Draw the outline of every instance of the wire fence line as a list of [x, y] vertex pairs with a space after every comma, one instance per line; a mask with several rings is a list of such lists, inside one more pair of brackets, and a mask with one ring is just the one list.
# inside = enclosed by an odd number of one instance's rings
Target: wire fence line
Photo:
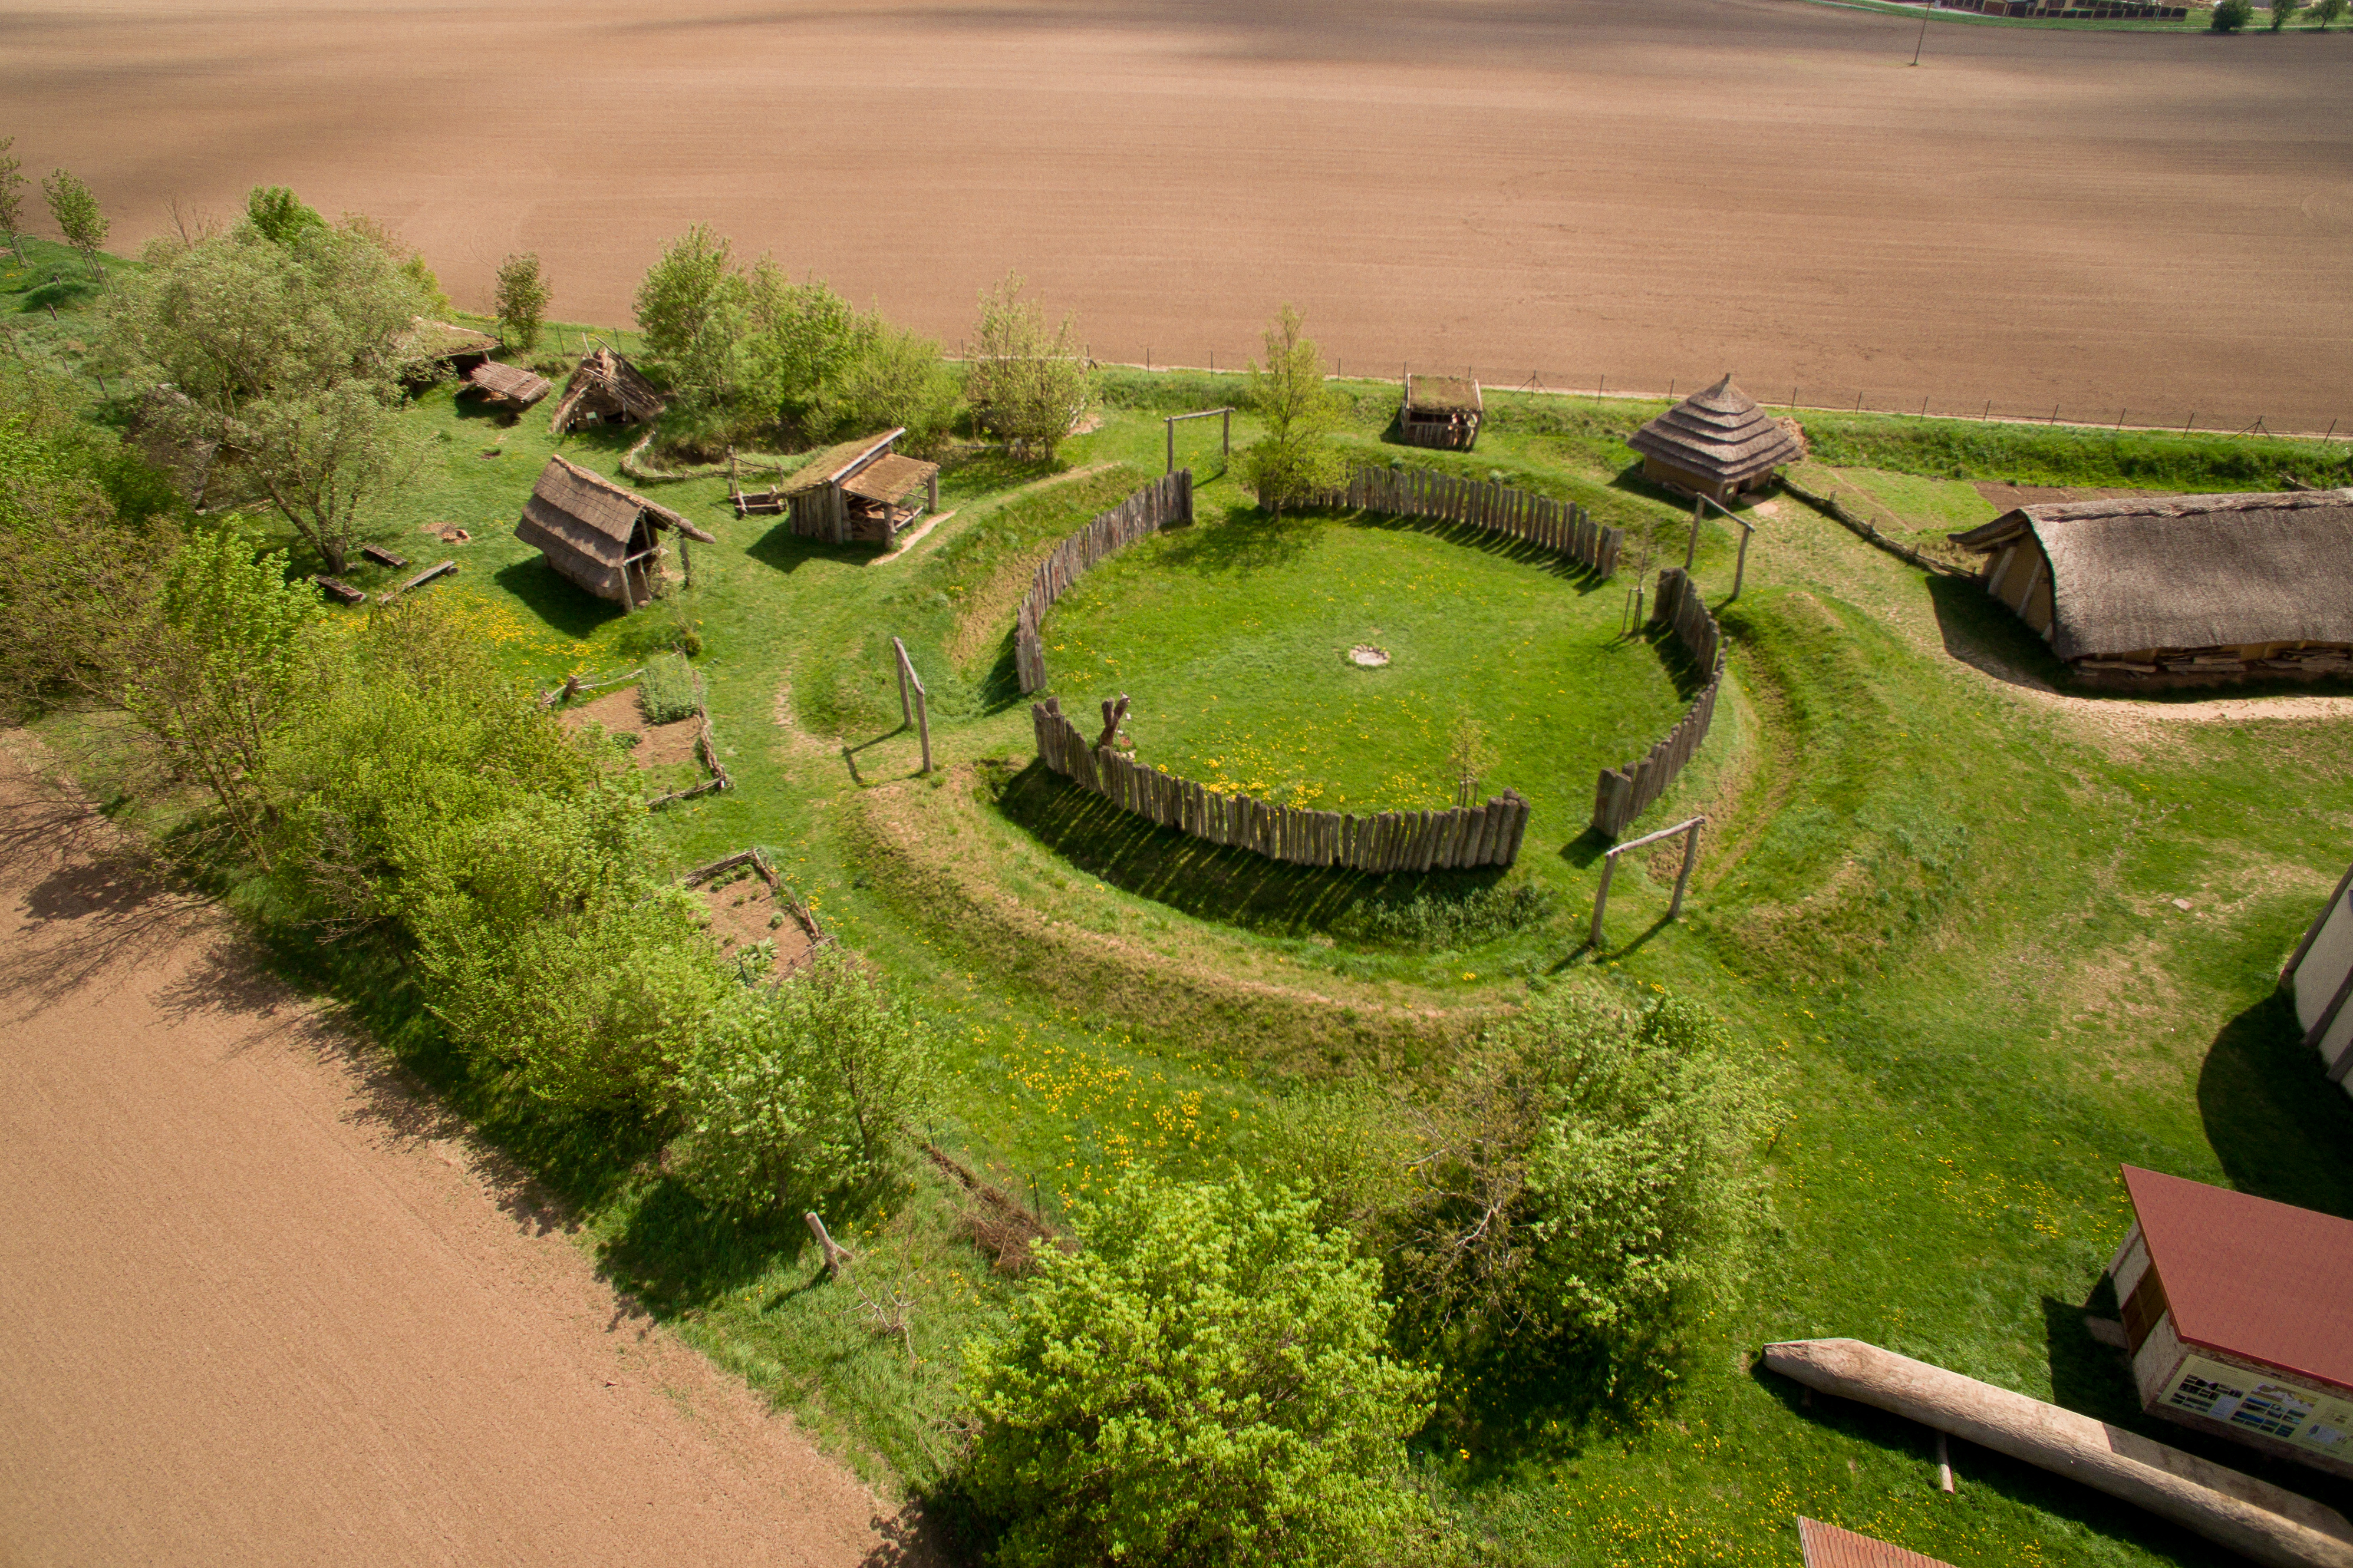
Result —
[[[2353, 409], [2316, 427], [2298, 429], [2267, 413], [2128, 405], [2125, 400], [2023, 402], [2014, 397], [1863, 388], [1794, 378], [1743, 377], [1742, 386], [1763, 405], [1790, 413], [1840, 413], [2179, 435], [2263, 436], [2329, 444], [2353, 441]], [[1395, 384], [1402, 390], [1406, 372], [1436, 375], [1463, 374], [1480, 382], [1485, 391], [1641, 402], [1672, 402], [1712, 384], [1722, 372], [1698, 376], [1569, 373], [1416, 361], [1377, 363], [1334, 358], [1326, 374], [1331, 379]], [[1139, 360], [1095, 359], [1105, 367], [1240, 374], [1250, 364], [1250, 356], [1208, 353], [1203, 361], [1158, 359], [1148, 346]]]

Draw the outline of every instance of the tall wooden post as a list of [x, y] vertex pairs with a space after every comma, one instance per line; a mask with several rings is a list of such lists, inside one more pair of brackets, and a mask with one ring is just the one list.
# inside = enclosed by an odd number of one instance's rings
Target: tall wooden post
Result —
[[1691, 524], [1691, 528], [1684, 571], [1688, 575], [1694, 566], [1697, 538], [1705, 505], [1704, 499], [1695, 500]]
[[1688, 825], [1684, 856], [1672, 900], [1668, 918], [1672, 920], [1678, 917], [1695, 860], [1700, 831], [1704, 821], [1704, 817], [1694, 817]]
[[[1229, 463], [1230, 456], [1230, 431], [1232, 409], [1229, 407], [1222, 412], [1221, 456]], [[2333, 435], [2333, 421], [2331, 430]]]
[[910, 702], [908, 657], [900, 639], [894, 636], [892, 639], [899, 689], [902, 710], [902, 728], [913, 720]]
[[1609, 894], [1617, 861], [1617, 850], [1614, 848], [1605, 854], [1604, 869], [1597, 893], [1589, 931], [1589, 945], [1598, 951], [1602, 947], [1604, 937], [1604, 919]]
[[927, 704], [925, 693], [919, 680], [914, 692], [915, 712], [921, 752], [921, 772], [927, 775], [932, 770], [933, 764], [928, 735]]
[[1745, 563], [1751, 538], [1756, 530], [1754, 525], [1740, 518], [1736, 518], [1743, 529], [1736, 569], [1736, 579], [1730, 597], [1738, 598], [1745, 575]]
[[1167, 416], [1165, 421], [1166, 439], [1166, 461], [1165, 473], [1174, 472], [1174, 431], [1175, 416]]

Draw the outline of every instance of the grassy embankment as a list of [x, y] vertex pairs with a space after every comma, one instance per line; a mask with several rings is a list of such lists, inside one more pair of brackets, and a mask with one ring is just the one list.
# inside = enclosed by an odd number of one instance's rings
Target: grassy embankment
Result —
[[[1557, 907], [1530, 925], [1450, 930], [1436, 951], [1350, 935], [1349, 911], [1398, 894], [1263, 865], [1242, 868], [1095, 812], [1029, 768], [1027, 710], [1011, 691], [1005, 631], [1032, 560], [1160, 462], [1160, 413], [1232, 400], [1235, 378], [1116, 374], [1105, 426], [1070, 444], [1060, 476], [979, 456], [944, 476], [953, 518], [894, 558], [808, 547], [769, 519], [734, 520], [716, 479], [647, 487], [721, 535], [679, 602], [700, 626], [718, 733], [739, 789], [666, 814], [663, 840], [679, 866], [763, 842], [837, 931], [908, 985], [940, 1027], [947, 1089], [938, 1139], [1044, 1205], [1135, 1157], [1194, 1173], [1263, 1165], [1269, 1109], [1303, 1079], [1374, 1070], [1402, 1079], [1442, 1070], [1449, 1039], [1536, 984], [1693, 994], [1735, 1019], [1791, 1114], [1768, 1152], [1780, 1218], [1747, 1296], [1692, 1345], [1679, 1396], [1646, 1424], [1551, 1402], [1535, 1366], [1424, 1445], [1477, 1527], [1546, 1563], [1789, 1562], [1793, 1511], [1837, 1520], [1957, 1563], [2218, 1563], [2221, 1556], [2054, 1478], [1963, 1450], [1959, 1497], [1939, 1498], [1921, 1435], [1899, 1423], [1794, 1397], [1747, 1370], [1753, 1347], [1771, 1338], [1846, 1332], [2136, 1426], [2121, 1366], [2084, 1334], [2077, 1310], [2124, 1224], [2114, 1165], [2126, 1159], [2348, 1215], [2353, 1104], [2321, 1091], [2270, 993], [2270, 973], [2348, 853], [2347, 720], [2189, 722], [2146, 704], [2058, 700], [1953, 658], [2048, 674], [2041, 647], [1965, 584], [1927, 580], [1788, 499], [1764, 515], [1744, 598], [1726, 608], [1736, 687], [1703, 758], [1649, 820], [1704, 807], [1715, 820], [1688, 918], [1662, 927], [1666, 866], [1621, 871], [1607, 951], [1578, 952], [1599, 848], [1583, 835], [1588, 724], [1615, 721], [1592, 687], [1546, 726], [1487, 714], [1503, 753], [1487, 778], [1549, 790], [1511, 882], [1553, 887]], [[1001, 1313], [1006, 1289], [953, 1235], [954, 1205], [937, 1185], [862, 1223], [873, 1272], [902, 1275], [917, 1299], [915, 1369], [818, 1275], [794, 1226], [744, 1227], [710, 1217], [663, 1176], [633, 1129], [554, 1122], [452, 1062], [385, 960], [359, 952], [310, 972], [570, 1203], [615, 1280], [860, 1461], [918, 1487], [938, 1474], [955, 1343]], [[1253, 662], [1246, 626], [1304, 593], [1319, 558], [1489, 595], [1499, 623], [1558, 639], [1547, 656], [1622, 658], [1588, 640], [1614, 597], [1432, 534], [1329, 520], [1272, 532], [1210, 468], [1196, 530], [1113, 565], [1048, 627], [1064, 641], [1125, 616], [1215, 667], [1214, 683], [1146, 638], [1120, 677], [1145, 703], [1145, 746], [1215, 743], [1191, 703], [1210, 695], [1298, 728], [1290, 656]], [[474, 530], [449, 595], [519, 675], [628, 668], [641, 622], [568, 590], [511, 537], [512, 519], [552, 443], [538, 417], [503, 427], [438, 391], [417, 409], [446, 454], [385, 530], [404, 554], [437, 520]], [[2317, 447], [1810, 416], [1819, 456], [1923, 534], [1973, 519], [1960, 479], [2125, 486], [2152, 482], [2268, 488], [2281, 472], [2342, 482], [2342, 458]], [[1424, 459], [1575, 498], [1680, 550], [1682, 511], [1630, 479], [1622, 435], [1657, 406], [1503, 395], [1477, 454]], [[1429, 703], [1514, 688], [1432, 604], [1399, 596], [1400, 623], [1459, 678], [1424, 689]], [[882, 649], [904, 636], [931, 687], [939, 775], [917, 780]], [[1364, 754], [1430, 784], [1423, 721], [1367, 732]], [[1352, 440], [1370, 456], [1394, 393], [1365, 384]], [[1731, 540], [1708, 524], [1699, 563], [1713, 600], [1728, 585]], [[1655, 663], [1630, 680], [1632, 708], [1672, 708]], [[617, 441], [567, 439], [574, 458], [611, 472]], [[1437, 908], [1459, 908], [1471, 879], [1430, 878]], [[1211, 564], [1271, 548], [1293, 557], [1242, 572]], [[2270, 1470], [2292, 1486], [2348, 1502], [2307, 1473]], [[1236, 900], [1281, 918], [1221, 920]]]

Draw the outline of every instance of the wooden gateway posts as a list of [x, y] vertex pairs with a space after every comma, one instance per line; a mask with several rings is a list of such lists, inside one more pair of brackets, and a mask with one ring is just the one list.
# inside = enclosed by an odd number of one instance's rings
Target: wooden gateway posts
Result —
[[789, 512], [793, 533], [839, 544], [857, 541], [885, 545], [937, 506], [939, 466], [894, 453], [891, 448], [906, 431], [898, 429], [841, 444], [812, 458], [767, 497], [743, 497], [744, 510], [765, 510], [753, 502], [779, 500]]
[[2353, 673], [2353, 488], [2316, 491], [2155, 497], [2027, 506], [1949, 539], [1987, 560], [1981, 577], [1988, 594], [2012, 610], [2086, 681], [2147, 689], [2206, 685], [2264, 677], [2311, 679]]
[[628, 611], [649, 603], [662, 549], [656, 537], [664, 529], [680, 534], [681, 566], [691, 581], [691, 563], [684, 540], [716, 542], [714, 536], [691, 524], [683, 517], [556, 455], [543, 471], [514, 532], [520, 540], [542, 551], [551, 567], [598, 597], [617, 601]]
[[572, 373], [551, 421], [550, 431], [559, 436], [585, 423], [629, 425], [652, 421], [664, 408], [664, 397], [645, 376], [608, 347], [601, 344], [581, 359]]
[[928, 732], [927, 692], [902, 640], [894, 635], [891, 640], [894, 655], [902, 710], [902, 728], [911, 722], [918, 729], [921, 750], [921, 773], [927, 775], [933, 769]]
[[1793, 423], [1777, 422], [1736, 385], [1728, 374], [1712, 386], [1694, 395], [1639, 428], [1628, 444], [1645, 456], [1644, 478], [1670, 490], [1726, 503], [1737, 493], [1770, 487], [1779, 466], [1801, 460], [1807, 454]]
[[1221, 460], [1229, 464], [1231, 448], [1231, 418], [1234, 409], [1229, 405], [1197, 412], [1166, 416], [1166, 457], [1165, 474], [1172, 474], [1176, 471], [1175, 458], [1175, 425], [1179, 422], [1213, 417], [1221, 417]]
[[1416, 376], [1407, 372], [1399, 425], [1401, 437], [1408, 445], [1466, 452], [1473, 447], [1483, 415], [1483, 401], [1480, 384], [1473, 378]]
[[1611, 847], [1605, 853], [1604, 868], [1597, 892], [1589, 934], [1589, 944], [1599, 951], [1603, 945], [1605, 911], [1619, 855], [1679, 834], [1685, 835], [1684, 856], [1666, 919], [1672, 920], [1678, 916], [1695, 862], [1700, 832], [1707, 819], [1704, 815]]

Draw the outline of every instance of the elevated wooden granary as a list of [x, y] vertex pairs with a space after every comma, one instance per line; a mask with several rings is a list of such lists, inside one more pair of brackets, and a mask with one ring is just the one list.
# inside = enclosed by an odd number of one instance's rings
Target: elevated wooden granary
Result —
[[1645, 425], [1629, 438], [1629, 445], [1644, 457], [1644, 477], [1663, 488], [1726, 504], [1736, 493], [1769, 487], [1780, 466], [1804, 459], [1805, 450], [1801, 438], [1736, 387], [1728, 374], [1715, 384], [1686, 398]]
[[2214, 684], [2261, 676], [2310, 679], [2353, 673], [2353, 489], [2334, 490], [2135, 498], [2019, 507], [1977, 529], [1949, 535], [1955, 544], [1987, 557], [1982, 579], [1989, 595], [2008, 605], [2086, 679], [2104, 684], [2155, 687]]
[[681, 568], [690, 567], [683, 540], [715, 542], [714, 537], [670, 510], [557, 455], [550, 458], [523, 510], [515, 535], [528, 545], [540, 549], [552, 567], [586, 590], [632, 610], [649, 603], [662, 550], [657, 535], [665, 529], [681, 534]]
[[2142, 1406], [2155, 1415], [2341, 1476], [2353, 1478], [2353, 1222], [2231, 1190], [2126, 1165], [2122, 1172], [2136, 1219], [2109, 1266]]
[[818, 455], [786, 479], [776, 493], [789, 512], [793, 533], [839, 543], [859, 541], [886, 545], [937, 505], [939, 465], [898, 455], [891, 448], [906, 432], [902, 428], [841, 444]]
[[1399, 415], [1400, 434], [1406, 444], [1443, 449], [1468, 450], [1473, 447], [1484, 412], [1481, 384], [1473, 378], [1417, 376], [1408, 373], [1405, 377], [1404, 403]]
[[583, 357], [568, 379], [551, 422], [551, 432], [560, 435], [580, 425], [596, 423], [624, 425], [648, 422], [660, 415], [665, 402], [658, 388], [625, 359], [602, 344]]

